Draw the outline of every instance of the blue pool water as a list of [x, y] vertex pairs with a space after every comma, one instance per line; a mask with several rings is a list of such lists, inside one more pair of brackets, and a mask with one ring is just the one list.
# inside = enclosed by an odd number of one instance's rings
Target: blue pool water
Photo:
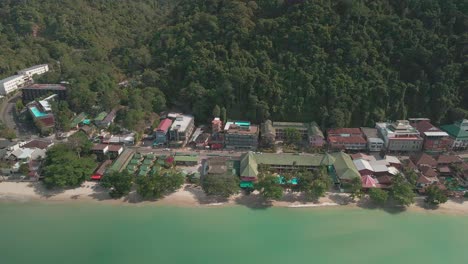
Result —
[[31, 111], [35, 117], [43, 117], [47, 115], [47, 114], [42, 112], [38, 109], [36, 108], [38, 107], [31, 107], [31, 109], [30, 107]]

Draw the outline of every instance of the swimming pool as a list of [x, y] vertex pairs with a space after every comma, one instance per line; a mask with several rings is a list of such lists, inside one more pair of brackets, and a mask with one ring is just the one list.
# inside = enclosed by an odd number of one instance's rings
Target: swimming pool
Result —
[[47, 115], [47, 113], [44, 113], [42, 112], [34, 106], [35, 107], [31, 107], [30, 109], [34, 116], [37, 117], [43, 117]]

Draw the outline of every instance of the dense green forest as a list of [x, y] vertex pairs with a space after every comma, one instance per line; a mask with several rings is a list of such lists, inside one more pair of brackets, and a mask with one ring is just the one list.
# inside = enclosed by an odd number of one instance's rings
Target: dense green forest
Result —
[[[55, 70], [40, 80], [54, 82], [65, 80], [71, 82], [69, 107], [75, 111], [107, 110], [119, 104], [126, 106], [119, 114], [119, 122], [135, 130], [144, 127], [153, 116], [152, 112], [173, 108], [193, 113], [200, 123], [209, 119], [215, 106], [227, 108], [227, 117], [260, 122], [268, 118], [285, 121], [316, 121], [324, 127], [372, 125], [376, 121], [422, 116], [429, 117], [437, 124], [468, 116], [468, 2], [455, 0], [319, 0], [315, 1], [287, 0], [191, 0], [169, 1], [156, 0], [114, 1], [68, 0], [60, 1], [0, 1], [0, 76], [6, 76], [23, 67], [46, 62]], [[130, 83], [125, 87], [116, 85], [125, 79]]]

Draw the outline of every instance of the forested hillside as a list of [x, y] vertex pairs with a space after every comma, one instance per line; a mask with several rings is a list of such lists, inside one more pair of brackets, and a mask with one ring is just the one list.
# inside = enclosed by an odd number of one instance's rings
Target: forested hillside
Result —
[[[89, 109], [98, 101], [104, 102], [102, 107], [108, 109], [120, 103], [129, 106], [120, 117], [124, 124], [136, 128], [153, 111], [160, 111], [167, 106], [193, 112], [201, 123], [210, 117], [214, 106], [226, 107], [229, 118], [247, 119], [258, 122], [268, 118], [287, 121], [317, 121], [323, 126], [348, 126], [373, 125], [374, 121], [405, 118], [411, 116], [428, 116], [436, 123], [447, 122], [467, 115], [468, 103], [468, 2], [455, 0], [393, 0], [287, 1], [203, 0], [162, 1], [148, 0], [124, 1], [32, 1], [12, 1], [0, 1], [0, 75], [5, 76], [22, 67], [45, 62], [53, 63], [55, 72], [46, 76], [47, 81], [71, 80], [72, 86], [71, 108], [76, 111]], [[133, 79], [129, 88], [118, 88], [116, 82]]]

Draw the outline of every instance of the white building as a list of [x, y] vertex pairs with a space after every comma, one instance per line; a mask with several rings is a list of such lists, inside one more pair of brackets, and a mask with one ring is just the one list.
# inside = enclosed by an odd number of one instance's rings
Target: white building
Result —
[[26, 79], [24, 75], [13, 75], [0, 81], [0, 94], [5, 95], [6, 95], [17, 90], [18, 89], [26, 82], [27, 78]]
[[39, 75], [49, 71], [49, 69], [48, 64], [40, 64], [42, 65], [37, 65], [18, 71], [18, 74], [23, 75], [27, 75], [25, 76], [31, 77], [34, 75]]
[[47, 64], [41, 64], [43, 65], [38, 65], [18, 71], [18, 74], [11, 76], [0, 81], [0, 95], [6, 95], [17, 90], [27, 83], [32, 81], [33, 75], [39, 75], [49, 71], [49, 68]]
[[378, 135], [377, 129], [373, 128], [363, 127], [361, 127], [361, 132], [365, 135], [367, 142], [367, 149], [372, 152], [382, 151], [381, 150], [384, 146], [384, 140], [381, 139]]
[[172, 124], [171, 128], [169, 132], [169, 137], [170, 141], [178, 142], [179, 145], [184, 146], [188, 141], [193, 132], [195, 127], [194, 123], [194, 119], [192, 116], [186, 115], [178, 115]]
[[415, 128], [411, 126], [407, 120], [397, 120], [396, 122], [390, 123], [376, 123], [376, 128], [384, 140], [385, 146], [387, 150], [392, 151], [405, 151], [416, 152], [422, 150], [423, 140], [419, 132]]

